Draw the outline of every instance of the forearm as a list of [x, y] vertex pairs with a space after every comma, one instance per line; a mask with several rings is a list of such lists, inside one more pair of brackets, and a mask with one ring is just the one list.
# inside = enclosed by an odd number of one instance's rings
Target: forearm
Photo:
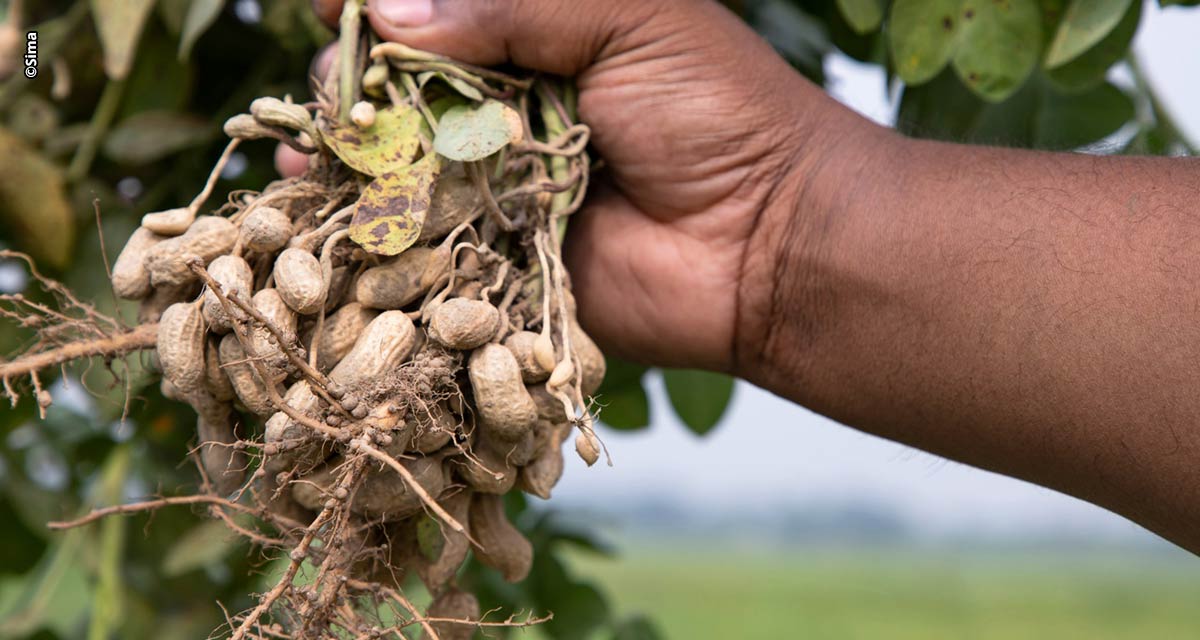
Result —
[[850, 425], [964, 462], [1044, 484], [1111, 508], [1194, 550], [1200, 550], [1200, 198], [1200, 164], [1176, 159], [1117, 158], [976, 148], [886, 137], [870, 148], [843, 150], [805, 168], [798, 211], [771, 236], [757, 235], [756, 242], [773, 257], [771, 295], [747, 302], [745, 316], [762, 318], [761, 328], [743, 331], [738, 363], [751, 380]]

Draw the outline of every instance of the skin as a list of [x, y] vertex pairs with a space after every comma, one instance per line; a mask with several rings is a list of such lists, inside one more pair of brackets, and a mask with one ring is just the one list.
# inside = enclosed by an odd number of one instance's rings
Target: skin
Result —
[[[581, 118], [593, 127], [595, 149], [609, 165], [587, 207], [572, 221], [568, 251], [583, 325], [607, 352], [655, 365], [700, 367], [732, 373], [853, 427], [956, 460], [1051, 487], [1118, 512], [1194, 552], [1200, 552], [1200, 327], [1196, 319], [1200, 256], [1200, 163], [1182, 159], [1092, 157], [964, 146], [908, 139], [859, 118], [799, 76], [735, 16], [710, 0], [613, 0], [583, 3], [566, 0], [437, 0], [430, 7], [401, 7], [402, 25], [387, 22], [379, 0], [369, 17], [379, 35], [478, 64], [505, 63], [578, 78]], [[317, 0], [317, 13], [334, 25], [341, 2]]]

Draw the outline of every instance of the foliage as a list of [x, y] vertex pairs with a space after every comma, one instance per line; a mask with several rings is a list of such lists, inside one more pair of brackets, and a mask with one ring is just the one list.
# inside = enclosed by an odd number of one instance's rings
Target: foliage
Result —
[[[108, 313], [120, 308], [108, 292], [103, 247], [119, 248], [142, 214], [191, 200], [223, 145], [219, 124], [260, 95], [307, 97], [309, 60], [333, 35], [314, 19], [307, 0], [49, 0], [19, 3], [0, 0], [6, 26], [39, 31], [40, 74], [32, 80], [11, 71], [0, 83], [0, 244], [37, 255], [43, 267]], [[158, 492], [173, 496], [196, 482], [193, 470], [180, 462], [191, 438], [189, 410], [163, 399], [155, 387], [144, 387], [143, 364], [135, 360], [74, 369], [54, 392], [86, 399], [55, 404], [41, 422], [28, 404], [0, 411], [0, 517], [6, 522], [0, 547], [0, 637], [189, 638], [204, 636], [222, 616], [214, 601], [235, 610], [271, 568], [246, 545], [218, 534], [210, 522], [182, 508], [52, 535], [44, 523], [78, 514], [90, 506]], [[823, 83], [823, 58], [835, 51], [883, 68], [898, 91], [898, 128], [912, 136], [1050, 149], [1100, 148], [1123, 153], [1177, 154], [1193, 152], [1141, 75], [1128, 50], [1143, 12], [1143, 0], [746, 0], [726, 2], [773, 43], [805, 76]], [[621, 617], [598, 586], [575, 575], [561, 558], [564, 548], [585, 548], [604, 555], [606, 549], [549, 513], [516, 500], [510, 505], [535, 544], [537, 562], [530, 581], [513, 587], [473, 562], [464, 578], [492, 605], [555, 612], [552, 637], [656, 638], [654, 625], [639, 617]], [[715, 374], [664, 371], [667, 395], [688, 427], [701, 435], [717, 425], [732, 392], [732, 380]], [[651, 413], [644, 367], [612, 360], [600, 398], [602, 420], [621, 430], [647, 427]], [[220, 190], [258, 189], [274, 178], [270, 143], [246, 144], [219, 185]], [[0, 336], [0, 349], [10, 353], [26, 336], [11, 331]], [[1108, 81], [1117, 66], [1133, 79], [1132, 87]], [[504, 122], [504, 114], [481, 112], [460, 115]], [[120, 419], [127, 391], [134, 419]], [[1, 74], [18, 51], [1, 51]], [[1161, 0], [1160, 4], [1195, 6], [1197, 1]], [[102, 212], [103, 230], [97, 229], [94, 201]]]

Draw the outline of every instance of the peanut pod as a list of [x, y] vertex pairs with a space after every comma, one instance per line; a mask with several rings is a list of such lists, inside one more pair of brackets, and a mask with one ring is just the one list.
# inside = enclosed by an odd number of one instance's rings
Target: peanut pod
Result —
[[[349, 497], [351, 512], [386, 522], [393, 522], [421, 512], [424, 507], [423, 501], [399, 474], [388, 466], [372, 465]], [[314, 510], [319, 509], [332, 494], [332, 489], [336, 486], [339, 468], [344, 461], [339, 459], [330, 462], [304, 477], [294, 486], [293, 495], [300, 504]], [[425, 457], [399, 461], [430, 496], [436, 499], [445, 488], [446, 478], [441, 457]]]
[[[325, 318], [317, 345], [317, 368], [321, 371], [327, 373], [348, 354], [371, 321], [378, 316], [378, 312], [364, 307], [355, 301], [344, 305], [331, 315]], [[307, 333], [303, 340], [304, 347], [311, 352], [314, 345], [313, 338], [315, 334], [315, 324]]]
[[456, 163], [452, 169], [444, 170], [436, 183], [429, 208], [418, 241], [428, 241], [444, 236], [481, 210], [483, 203], [483, 197], [473, 181], [466, 177], [460, 166]]
[[165, 238], [143, 227], [139, 227], [130, 237], [113, 265], [111, 282], [115, 293], [121, 298], [139, 300], [149, 296], [152, 290], [150, 274], [145, 265], [146, 259], [151, 249]]
[[[427, 610], [426, 617], [442, 620], [429, 623], [439, 640], [471, 640], [475, 635], [477, 625], [470, 623], [478, 620], [480, 615], [480, 607], [475, 595], [456, 588], [444, 592], [432, 601]], [[463, 622], [449, 622], [449, 620], [461, 621]]]
[[522, 382], [520, 368], [512, 352], [502, 345], [486, 344], [472, 352], [467, 367], [476, 405], [482, 427], [490, 434], [509, 441], [519, 441], [532, 428], [538, 417], [537, 407]]
[[266, 206], [253, 208], [244, 218], [241, 223], [240, 232], [244, 246], [251, 251], [262, 253], [271, 253], [283, 248], [293, 235], [292, 223], [288, 216], [277, 208]]
[[146, 264], [153, 286], [158, 287], [183, 285], [198, 278], [188, 265], [196, 258], [206, 265], [217, 257], [231, 252], [237, 241], [237, 229], [228, 219], [218, 216], [205, 216], [196, 220], [183, 235], [163, 240], [152, 247], [147, 254]]
[[501, 495], [511, 490], [515, 485], [519, 470], [509, 462], [507, 456], [493, 447], [482, 446], [474, 448], [474, 459], [462, 458], [455, 458], [452, 464], [458, 475], [470, 488], [482, 493]]
[[[251, 301], [252, 307], [277, 329], [289, 345], [296, 340], [298, 317], [295, 311], [285, 302], [277, 289], [267, 288], [256, 292]], [[282, 371], [287, 365], [287, 359], [283, 352], [286, 345], [280, 345], [272, 333], [264, 326], [255, 321], [251, 335], [250, 346], [255, 356], [261, 359], [276, 374]]]
[[489, 342], [497, 333], [500, 323], [500, 314], [496, 307], [487, 301], [462, 298], [454, 298], [436, 306], [429, 323], [429, 336], [438, 343], [448, 348], [463, 351], [475, 349]]
[[228, 377], [237, 397], [248, 411], [260, 417], [270, 416], [275, 410], [267, 390], [267, 384], [277, 385], [274, 380], [266, 381], [262, 380], [253, 366], [235, 334], [230, 333], [223, 337], [218, 348], [222, 369]]
[[221, 367], [219, 351], [219, 339], [210, 336], [206, 341], [205, 348], [205, 357], [204, 361], [205, 369], [204, 389], [216, 399], [221, 402], [229, 402], [237, 398], [236, 393], [229, 378]]
[[392, 371], [407, 359], [416, 345], [417, 333], [412, 321], [401, 311], [389, 311], [381, 314], [369, 323], [350, 351], [333, 369], [329, 375], [330, 379], [342, 385], [347, 389], [371, 380], [386, 372]]
[[190, 400], [198, 415], [196, 426], [201, 463], [209, 480], [220, 495], [229, 494], [239, 488], [245, 480], [249, 459], [244, 451], [233, 446], [238, 442], [235, 433], [235, 414], [228, 403], [221, 402], [202, 391], [192, 394]]
[[429, 289], [422, 285], [422, 276], [433, 250], [427, 247], [413, 247], [386, 263], [366, 270], [359, 277], [355, 287], [356, 300], [368, 308], [385, 310], [398, 309], [404, 307], [425, 295]]
[[538, 338], [538, 334], [528, 331], [518, 331], [507, 337], [503, 343], [513, 354], [519, 365], [523, 382], [528, 385], [546, 381], [549, 377], [551, 370], [542, 367], [534, 352], [534, 346]]
[[482, 563], [500, 571], [506, 581], [513, 583], [523, 580], [528, 574], [532, 564], [532, 544], [509, 521], [505, 512], [504, 499], [501, 495], [477, 494], [472, 497], [470, 512], [470, 529], [473, 537], [481, 546], [474, 551]]
[[558, 424], [540, 421], [535, 430], [537, 442], [536, 451], [532, 460], [519, 471], [519, 484], [522, 490], [543, 499], [549, 500], [553, 488], [561, 477], [564, 466], [564, 457], [562, 451], [562, 444], [570, 432], [570, 424]]
[[168, 379], [182, 394], [189, 394], [202, 388], [205, 376], [205, 328], [199, 304], [190, 302], [180, 302], [172, 305], [164, 311], [160, 320], [157, 335], [157, 353], [164, 378]]
[[310, 252], [297, 248], [287, 248], [275, 260], [273, 271], [275, 287], [286, 304], [299, 314], [310, 315], [320, 311], [324, 303], [327, 290], [319, 260]]
[[[214, 259], [208, 267], [209, 275], [221, 289], [221, 293], [227, 297], [235, 293], [243, 300], [248, 300], [253, 288], [253, 274], [249, 265], [243, 258], [231, 255], [223, 255]], [[244, 313], [231, 303], [232, 318], [216, 294], [210, 290], [206, 290], [203, 297], [202, 312], [210, 330], [220, 335], [231, 331], [234, 318], [244, 319]]]
[[[279, 471], [297, 466], [310, 467], [320, 462], [327, 456], [329, 447], [323, 443], [319, 436], [280, 409], [271, 416], [264, 425], [264, 443], [279, 445], [280, 450], [266, 459], [265, 466], [270, 470]], [[284, 404], [298, 413], [316, 420], [323, 406], [323, 400], [315, 394], [307, 380], [300, 380], [292, 385], [282, 397]]]

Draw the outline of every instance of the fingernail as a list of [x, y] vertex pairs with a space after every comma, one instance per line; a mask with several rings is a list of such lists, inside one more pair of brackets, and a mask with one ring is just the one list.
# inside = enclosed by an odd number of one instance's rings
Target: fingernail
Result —
[[397, 27], [413, 27], [425, 25], [433, 18], [433, 0], [376, 0], [369, 5], [383, 20]]

